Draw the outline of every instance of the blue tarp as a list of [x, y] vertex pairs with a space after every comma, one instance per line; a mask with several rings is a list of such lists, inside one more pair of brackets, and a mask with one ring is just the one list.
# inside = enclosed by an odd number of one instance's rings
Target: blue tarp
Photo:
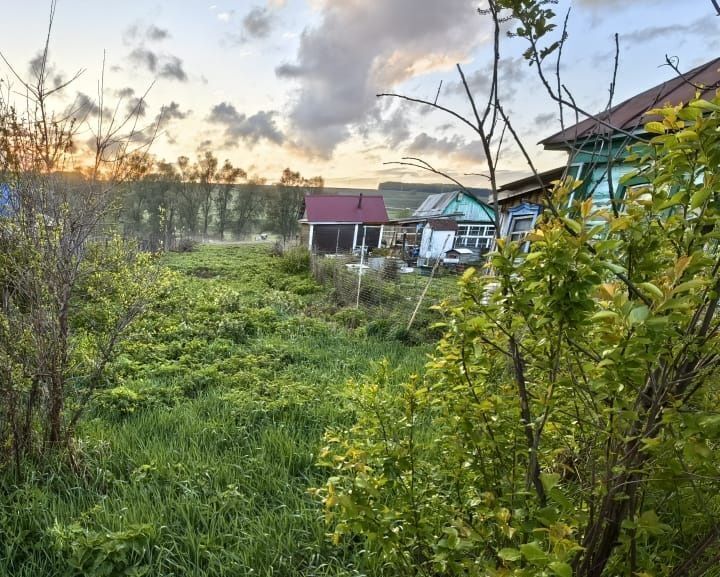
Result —
[[10, 216], [14, 212], [12, 204], [12, 192], [9, 186], [4, 183], [0, 183], [0, 216]]

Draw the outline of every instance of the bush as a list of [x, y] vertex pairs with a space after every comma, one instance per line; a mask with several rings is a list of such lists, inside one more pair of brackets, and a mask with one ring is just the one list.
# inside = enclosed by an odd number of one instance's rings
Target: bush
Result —
[[310, 252], [305, 248], [299, 247], [295, 247], [284, 252], [280, 264], [280, 268], [285, 272], [289, 274], [299, 274], [308, 273], [310, 270]]
[[341, 310], [333, 315], [333, 320], [350, 329], [355, 329], [364, 324], [367, 320], [367, 315], [365, 311], [361, 309], [347, 308]]
[[75, 524], [64, 527], [57, 524], [50, 531], [55, 541], [55, 547], [63, 558], [67, 568], [66, 575], [89, 577], [112, 577], [139, 576], [148, 574], [151, 554], [157, 531], [150, 525], [130, 525], [125, 530], [112, 532], [104, 530], [92, 531]]
[[134, 413], [146, 405], [147, 400], [145, 396], [125, 386], [119, 386], [101, 392], [96, 395], [96, 404], [99, 409], [105, 412], [112, 413], [121, 416], [127, 416]]
[[195, 251], [199, 243], [193, 239], [185, 238], [180, 240], [179, 240], [174, 250], [181, 253], [187, 253]]

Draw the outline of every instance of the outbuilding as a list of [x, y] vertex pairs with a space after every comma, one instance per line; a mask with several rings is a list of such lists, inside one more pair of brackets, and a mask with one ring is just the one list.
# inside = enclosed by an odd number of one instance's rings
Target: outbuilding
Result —
[[341, 254], [381, 246], [384, 225], [389, 221], [383, 197], [379, 195], [360, 195], [306, 195], [305, 200], [305, 207], [301, 223], [301, 241], [314, 254]]

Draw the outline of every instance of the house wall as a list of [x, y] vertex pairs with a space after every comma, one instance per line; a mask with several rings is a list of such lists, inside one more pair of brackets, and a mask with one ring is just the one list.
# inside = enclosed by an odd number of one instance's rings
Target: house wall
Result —
[[[583, 185], [573, 193], [573, 199], [582, 198], [592, 195], [596, 206], [601, 207], [609, 205], [610, 183], [612, 187], [612, 193], [615, 198], [620, 198], [624, 196], [625, 187], [620, 181], [624, 175], [632, 171], [633, 167], [623, 164], [628, 154], [627, 145], [627, 140], [624, 135], [613, 139], [609, 146], [607, 141], [602, 139], [593, 140], [583, 143], [579, 149], [571, 153], [570, 162], [569, 176], [583, 181]], [[613, 165], [610, 178], [608, 178], [607, 164], [611, 161]]]
[[356, 225], [352, 224], [313, 224], [312, 252], [317, 253], [331, 253], [331, 254], [352, 252], [353, 246]]
[[444, 253], [453, 248], [455, 237], [455, 231], [447, 231], [445, 230], [435, 231], [427, 225], [423, 231], [418, 259], [418, 266], [433, 266], [436, 260], [444, 255]]
[[302, 226], [301, 241], [306, 248], [310, 243], [310, 234], [312, 234], [311, 251], [317, 253], [337, 254], [350, 253], [362, 246], [364, 237], [365, 246], [370, 248], [379, 246], [382, 228], [378, 225], [370, 225], [337, 223], [335, 224], [311, 224]]
[[492, 222], [494, 219], [494, 213], [491, 208], [485, 207], [472, 197], [466, 194], [456, 194], [455, 199], [449, 203], [443, 212], [443, 216], [460, 215], [453, 218], [457, 220], [483, 222]]

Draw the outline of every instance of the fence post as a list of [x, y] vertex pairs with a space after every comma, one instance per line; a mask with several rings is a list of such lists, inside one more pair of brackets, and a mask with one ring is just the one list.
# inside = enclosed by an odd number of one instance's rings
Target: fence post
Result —
[[363, 225], [363, 235], [361, 249], [361, 254], [360, 265], [358, 271], [357, 298], [356, 296], [356, 309], [359, 309], [361, 285], [362, 278], [365, 248], [366, 235], [366, 231], [367, 227]]

